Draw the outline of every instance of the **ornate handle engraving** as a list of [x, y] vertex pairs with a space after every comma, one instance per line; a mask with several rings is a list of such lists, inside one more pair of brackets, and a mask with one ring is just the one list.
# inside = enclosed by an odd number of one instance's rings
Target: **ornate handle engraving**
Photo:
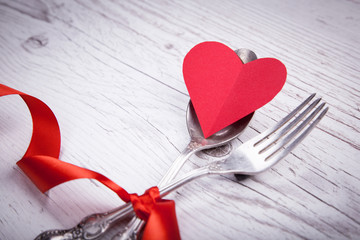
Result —
[[110, 227], [110, 222], [106, 216], [107, 214], [101, 213], [103, 214], [93, 214], [84, 218], [77, 226], [70, 229], [64, 230], [49, 230], [42, 233], [35, 238], [35, 240], [89, 240], [98, 238], [102, 234]]

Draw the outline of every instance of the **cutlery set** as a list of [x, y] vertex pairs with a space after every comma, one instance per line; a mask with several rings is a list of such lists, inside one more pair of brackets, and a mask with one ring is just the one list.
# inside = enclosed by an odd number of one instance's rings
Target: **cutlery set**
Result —
[[[317, 124], [324, 116], [328, 110], [327, 104], [320, 99], [314, 100], [315, 94], [312, 94], [295, 109], [271, 128], [267, 130], [235, 149], [231, 148], [231, 141], [240, 135], [240, 134], [249, 123], [254, 113], [252, 113], [207, 138], [204, 138], [198, 119], [191, 101], [189, 102], [187, 110], [187, 125], [191, 140], [187, 146], [160, 181], [158, 187], [162, 198], [174, 190], [187, 183], [197, 178], [209, 175], [236, 174], [251, 175], [255, 175], [267, 170], [273, 166], [293, 150], [314, 128]], [[124, 230], [113, 237], [113, 240], [137, 239], [141, 238], [142, 230], [145, 224], [144, 221], [136, 217], [131, 203], [127, 203], [106, 213], [98, 213], [87, 216], [76, 226], [70, 229], [64, 230], [52, 230], [46, 231], [37, 236], [35, 240], [54, 240], [87, 239], [97, 239], [103, 235], [112, 225], [121, 220], [132, 215], [134, 215]], [[213, 149], [217, 147], [223, 148], [227, 145], [230, 152], [225, 159], [223, 155], [212, 157], [212, 161], [207, 165], [193, 170], [175, 179], [177, 174], [186, 161], [195, 153], [204, 154], [206, 149]], [[249, 50], [245, 49], [240, 49], [235, 51], [244, 64], [257, 59], [255, 54]]]
[[[289, 153], [312, 131], [317, 124], [324, 116], [328, 110], [325, 103], [321, 99], [317, 99], [311, 102], [315, 95], [313, 94], [273, 127], [269, 129], [243, 144], [232, 152], [230, 157], [225, 160], [221, 160], [213, 162], [208, 165], [194, 170], [167, 184], [159, 184], [160, 193], [162, 197], [183, 185], [197, 178], [208, 175], [221, 174], [233, 174], [256, 175], [272, 167]], [[109, 227], [117, 221], [134, 214], [131, 203], [127, 203], [112, 211], [105, 213], [91, 215], [83, 219], [76, 227], [66, 230], [51, 230], [44, 232], [35, 239], [40, 240], [50, 239], [54, 240], [67, 239], [96, 239], [106, 232]], [[135, 230], [142, 228], [136, 227], [130, 230], [131, 235], [118, 234], [112, 239], [136, 239], [140, 233]], [[179, 170], [179, 165], [173, 165], [169, 171], [172, 175]]]

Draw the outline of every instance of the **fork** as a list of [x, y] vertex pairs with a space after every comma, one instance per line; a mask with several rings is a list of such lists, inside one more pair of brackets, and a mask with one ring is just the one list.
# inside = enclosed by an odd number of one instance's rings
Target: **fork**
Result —
[[[301, 111], [314, 97], [314, 93], [302, 103], [288, 115], [271, 128], [248, 141], [244, 143], [232, 153], [228, 159], [214, 162], [202, 167], [196, 169], [184, 175], [180, 178], [174, 181], [163, 188], [160, 188], [160, 193], [162, 197], [179, 187], [195, 179], [206, 175], [215, 174], [232, 174], [255, 175], [260, 173], [272, 167], [289, 153], [309, 134], [328, 111], [328, 107], [325, 108], [326, 102], [320, 104], [321, 100], [320, 98], [312, 102], [307, 108]], [[113, 240], [124, 239], [120, 232], [112, 238]], [[135, 239], [140, 234], [129, 236], [130, 239]]]
[[[280, 121], [273, 127], [244, 143], [232, 153], [228, 159], [213, 162], [203, 167], [198, 168], [186, 174], [164, 187], [160, 188], [161, 198], [181, 186], [199, 177], [211, 174], [235, 174], [254, 175], [262, 172], [270, 168], [283, 158], [297, 146], [311, 131], [324, 116], [328, 110], [324, 102], [320, 104], [321, 99], [318, 99], [309, 104], [314, 97], [314, 93], [288, 115]], [[99, 228], [97, 218], [101, 218], [102, 214], [93, 214], [84, 219], [75, 228], [64, 230], [53, 230], [47, 231], [39, 235], [35, 240], [95, 239], [108, 228]], [[106, 221], [110, 221], [112, 217], [118, 219], [134, 214], [131, 203], [127, 203], [120, 208], [124, 211], [118, 211], [114, 214]], [[122, 239], [121, 233], [114, 236], [113, 240]], [[137, 233], [138, 234], [129, 236], [129, 239], [135, 239], [141, 234]], [[301, 110], [308, 104], [310, 105], [304, 110]], [[99, 225], [107, 225], [105, 222]]]

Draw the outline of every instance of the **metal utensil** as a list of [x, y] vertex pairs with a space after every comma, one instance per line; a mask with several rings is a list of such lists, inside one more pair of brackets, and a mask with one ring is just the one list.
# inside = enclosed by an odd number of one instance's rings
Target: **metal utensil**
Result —
[[[238, 136], [244, 129], [247, 126], [253, 115], [252, 113], [211, 136], [206, 139], [204, 138], [195, 112], [190, 101], [189, 102], [187, 112], [187, 126], [191, 138], [190, 142], [180, 155], [174, 162], [168, 171], [161, 180], [158, 186], [163, 186], [174, 178], [187, 159], [193, 154], [200, 151], [220, 146], [226, 144], [232, 149], [229, 142]], [[55, 240], [88, 239], [96, 239], [106, 232], [114, 223], [128, 216], [132, 213], [132, 206], [128, 203], [105, 213], [98, 213], [92, 214], [86, 217], [76, 226], [70, 229], [64, 230], [49, 230], [44, 232], [37, 236], [36, 240]], [[247, 49], [240, 49], [235, 51], [244, 63], [257, 59], [255, 53]], [[135, 236], [141, 228], [140, 222], [135, 223], [136, 217], [131, 222], [133, 227], [128, 229], [129, 233]], [[139, 230], [134, 232], [135, 228]], [[215, 159], [217, 157], [211, 157]]]

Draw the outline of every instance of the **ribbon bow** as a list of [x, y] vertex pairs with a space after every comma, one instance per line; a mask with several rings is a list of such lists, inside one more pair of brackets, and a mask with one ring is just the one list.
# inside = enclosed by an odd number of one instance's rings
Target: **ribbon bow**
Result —
[[0, 85], [0, 96], [18, 94], [26, 103], [30, 111], [33, 124], [33, 131], [31, 140], [28, 148], [22, 159], [16, 163], [38, 188], [43, 193], [60, 184], [68, 181], [83, 178], [95, 179], [102, 183], [116, 193], [123, 201], [132, 203], [135, 212], [138, 217], [146, 221], [146, 225], [143, 236], [144, 240], [153, 239], [180, 239], [180, 235], [176, 217], [174, 201], [161, 199], [158, 188], [154, 187], [150, 188], [142, 195], [130, 194], [124, 189], [105, 176], [96, 172], [59, 160], [61, 137], [58, 123], [54, 114], [48, 106], [43, 102], [36, 98], [1, 84]]

